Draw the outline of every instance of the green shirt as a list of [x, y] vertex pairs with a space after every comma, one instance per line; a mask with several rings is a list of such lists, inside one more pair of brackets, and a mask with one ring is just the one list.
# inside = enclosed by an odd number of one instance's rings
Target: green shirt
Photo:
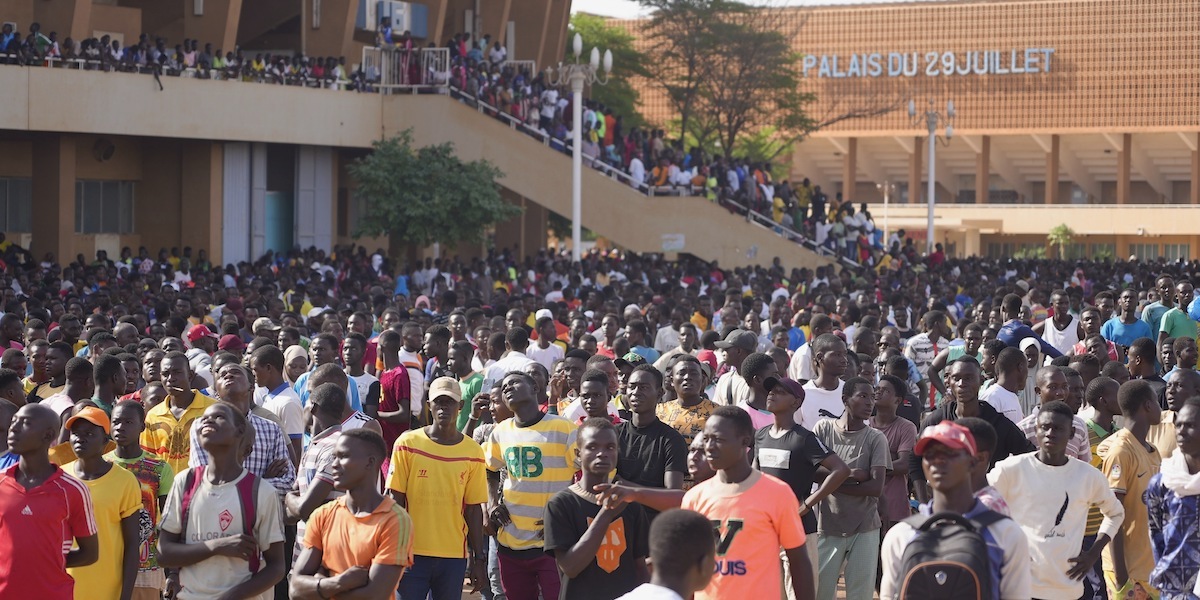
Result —
[[1168, 338], [1188, 337], [1197, 338], [1197, 323], [1190, 318], [1186, 313], [1177, 307], [1173, 307], [1163, 315], [1158, 331], [1166, 333]]
[[473, 398], [480, 393], [484, 379], [481, 373], [476, 372], [459, 382], [462, 393], [462, 397], [463, 405], [459, 413], [457, 421], [457, 430], [463, 431], [470, 416]]

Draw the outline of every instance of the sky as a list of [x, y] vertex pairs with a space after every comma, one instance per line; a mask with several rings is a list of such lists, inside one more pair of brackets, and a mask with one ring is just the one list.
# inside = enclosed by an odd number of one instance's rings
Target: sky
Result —
[[[583, 12], [617, 18], [635, 18], [641, 16], [645, 16], [646, 12], [635, 0], [572, 0], [572, 12]], [[906, 0], [747, 0], [751, 4], [762, 4], [796, 6], [813, 6], [891, 2], [908, 1]]]

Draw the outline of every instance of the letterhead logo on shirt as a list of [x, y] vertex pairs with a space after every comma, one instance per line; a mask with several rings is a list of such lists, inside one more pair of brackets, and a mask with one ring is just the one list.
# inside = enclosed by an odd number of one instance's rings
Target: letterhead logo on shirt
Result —
[[[609, 524], [602, 542], [596, 556], [597, 565], [606, 572], [611, 573], [615, 572], [619, 566], [621, 558], [627, 547], [623, 517], [618, 517]], [[589, 517], [587, 520], [589, 527], [594, 519]]]
[[744, 521], [739, 519], [731, 519], [724, 523], [718, 520], [711, 520], [717, 544], [716, 552], [717, 558], [714, 571], [716, 575], [729, 576], [741, 576], [747, 574], [747, 566], [745, 560], [730, 560], [726, 556], [739, 532], [744, 528]]
[[229, 510], [223, 510], [219, 515], [219, 524], [222, 532], [225, 532], [232, 523], [233, 517]]

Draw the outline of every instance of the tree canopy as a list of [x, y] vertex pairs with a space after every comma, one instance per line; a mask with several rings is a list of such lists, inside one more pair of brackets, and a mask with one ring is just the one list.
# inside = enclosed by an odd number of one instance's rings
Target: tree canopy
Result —
[[423, 247], [438, 243], [451, 245], [462, 242], [477, 243], [483, 241], [487, 229], [496, 224], [518, 216], [522, 209], [502, 200], [497, 181], [504, 174], [488, 161], [465, 162], [456, 155], [452, 144], [448, 143], [414, 148], [410, 129], [396, 136], [375, 142], [371, 153], [353, 162], [348, 168], [356, 186], [356, 193], [365, 200], [366, 214], [361, 220], [356, 236], [388, 235], [394, 248], [403, 243]]
[[581, 13], [577, 13], [571, 16], [566, 55], [569, 59], [573, 57], [572, 43], [575, 33], [581, 34], [584, 45], [584, 51], [581, 60], [587, 60], [593, 47], [599, 48], [602, 53], [606, 50], [611, 50], [613, 57], [613, 70], [607, 85], [593, 85], [590, 91], [591, 98], [613, 109], [614, 115], [621, 115], [626, 128], [641, 126], [645, 123], [638, 109], [640, 102], [639, 93], [632, 83], [632, 77], [648, 77], [650, 73], [646, 66], [645, 55], [635, 48], [633, 35], [620, 28], [608, 25], [602, 17]]

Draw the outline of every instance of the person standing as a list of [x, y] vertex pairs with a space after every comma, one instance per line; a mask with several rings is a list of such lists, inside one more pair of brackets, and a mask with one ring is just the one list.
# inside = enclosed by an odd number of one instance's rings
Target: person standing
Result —
[[198, 600], [222, 596], [266, 600], [272, 597], [272, 589], [285, 575], [284, 534], [280, 503], [274, 491], [242, 466], [242, 458], [252, 447], [254, 432], [243, 413], [230, 404], [221, 403], [209, 406], [200, 418], [199, 434], [201, 446], [209, 456], [209, 464], [179, 472], [168, 496], [159, 537], [159, 560], [162, 567], [179, 569], [180, 588], [173, 596], [179, 600]]
[[680, 600], [691, 597], [705, 588], [714, 575], [716, 563], [716, 548], [711, 523], [700, 513], [679, 509], [671, 509], [659, 515], [650, 526], [650, 556], [648, 561], [652, 569], [651, 580], [622, 596], [617, 600]]
[[1160, 472], [1152, 477], [1143, 496], [1147, 509], [1151, 543], [1155, 564], [1150, 576], [1150, 584], [1160, 591], [1162, 600], [1187, 599], [1194, 598], [1194, 588], [1200, 585], [1197, 575], [1200, 571], [1200, 399], [1194, 397], [1185, 400], [1175, 414], [1174, 424], [1176, 429], [1178, 451], [1163, 461]]
[[[769, 378], [764, 383], [767, 393], [767, 409], [775, 416], [773, 425], [756, 430], [754, 439], [755, 457], [752, 465], [764, 473], [778, 478], [788, 484], [800, 505], [800, 513], [807, 540], [805, 547], [810, 564], [818, 564], [817, 544], [814, 537], [817, 531], [817, 520], [814, 509], [850, 476], [850, 468], [812, 432], [795, 423], [794, 414], [804, 399], [805, 392], [799, 382], [791, 379]], [[784, 590], [790, 600], [795, 600], [784, 552]], [[829, 473], [814, 491], [813, 484], [818, 468], [825, 468]], [[813, 594], [817, 592], [814, 579]]]
[[617, 465], [620, 445], [616, 427], [604, 417], [590, 417], [579, 427], [578, 444], [581, 478], [551, 498], [546, 507], [545, 532], [545, 547], [554, 557], [562, 577], [560, 597], [583, 600], [607, 600], [624, 594], [649, 579], [644, 560], [648, 553], [648, 517], [643, 507], [636, 503], [601, 502], [593, 486], [608, 482], [610, 473]]
[[[1037, 373], [1035, 389], [1039, 399], [1039, 406], [1021, 421], [1018, 426], [1031, 444], [1037, 445], [1039, 433], [1038, 416], [1042, 407], [1051, 402], [1067, 400], [1068, 394], [1068, 379], [1059, 366], [1044, 366]], [[1091, 451], [1087, 433], [1087, 425], [1079, 416], [1073, 416], [1072, 436], [1068, 441], [1067, 451], [1069, 455], [1084, 462], [1091, 462]]]
[[[1068, 452], [1068, 445], [1073, 436], [1075, 414], [1064, 402], [1052, 401], [1044, 404], [1036, 417], [1036, 432], [1039, 448], [1036, 452], [1010, 457], [996, 464], [988, 476], [989, 481], [1006, 501], [1015, 519], [1027, 535], [1032, 566], [1031, 587], [1034, 598], [1050, 600], [1077, 600], [1084, 592], [1083, 578], [1092, 568], [1124, 519], [1124, 509], [1109, 487], [1103, 474], [1086, 462], [1075, 459]], [[1096, 539], [1091, 545], [1083, 547], [1089, 506], [1097, 506], [1103, 516]]]
[[99, 557], [100, 542], [90, 494], [86, 485], [49, 461], [49, 451], [59, 434], [60, 422], [57, 415], [47, 407], [34, 403], [20, 407], [13, 418], [8, 433], [9, 450], [19, 456], [18, 462], [0, 474], [0, 554], [7, 558], [0, 562], [0, 598], [32, 598], [40, 600], [71, 600], [74, 596], [74, 581], [67, 573], [67, 568], [80, 568], [96, 563]]
[[[913, 361], [923, 380], [928, 382], [930, 366], [949, 336], [949, 328], [945, 312], [934, 310], [926, 313], [922, 318], [923, 332], [913, 336], [905, 343], [904, 356]], [[931, 393], [929, 398], [922, 398], [922, 403], [928, 403], [929, 408], [933, 408], [935, 404], [931, 387]]]
[[300, 397], [284, 378], [284, 354], [277, 347], [268, 345], [257, 349], [250, 356], [249, 364], [257, 384], [253, 391], [254, 404], [262, 407], [278, 417], [284, 432], [288, 436], [290, 453], [294, 466], [299, 464], [299, 458], [302, 453], [306, 421]]
[[471, 412], [472, 402], [477, 395], [482, 391], [483, 375], [472, 368], [475, 352], [475, 348], [468, 341], [457, 341], [452, 343], [447, 353], [447, 370], [458, 380], [461, 390], [463, 405], [459, 412], [456, 428], [460, 431], [464, 431]]
[[158, 564], [157, 535], [162, 508], [174, 478], [174, 473], [166, 462], [140, 448], [139, 437], [145, 426], [145, 409], [139, 401], [119, 401], [113, 409], [112, 422], [112, 437], [117, 449], [104, 455], [105, 459], [131, 472], [139, 482], [142, 507], [150, 533], [141, 543], [140, 563], [132, 595], [132, 600], [158, 600], [166, 582], [166, 574]]
[[702, 431], [705, 422], [717, 407], [704, 394], [704, 376], [700, 362], [696, 357], [689, 355], [678, 355], [676, 360], [668, 369], [671, 384], [675, 392], [676, 399], [658, 404], [655, 410], [659, 419], [680, 433], [686, 443], [690, 444], [694, 437]]
[[654, 366], [640, 365], [633, 369], [628, 380], [625, 400], [631, 411], [631, 419], [617, 425], [620, 452], [616, 465], [617, 477], [622, 481], [645, 487], [669, 489], [681, 489], [687, 472], [687, 446], [681, 434], [658, 418], [656, 411], [662, 392], [662, 375]]
[[1024, 417], [1020, 397], [1028, 378], [1028, 366], [1025, 355], [1018, 349], [1005, 347], [996, 357], [995, 363], [996, 381], [980, 393], [980, 399], [1008, 418], [1015, 424], [1019, 424]]
[[1142, 497], [1152, 477], [1160, 471], [1161, 458], [1156, 448], [1145, 440], [1150, 426], [1160, 420], [1162, 411], [1154, 391], [1146, 381], [1132, 380], [1119, 387], [1118, 399], [1124, 418], [1124, 427], [1101, 443], [1096, 452], [1103, 460], [1102, 469], [1114, 493], [1125, 509], [1125, 520], [1103, 555], [1103, 569], [1110, 599], [1124, 598], [1125, 591], [1133, 590], [1154, 596], [1158, 593], [1148, 582], [1155, 563], [1151, 548], [1147, 509]]
[[202, 415], [215, 401], [191, 388], [192, 373], [186, 356], [182, 352], [172, 351], [161, 359], [161, 377], [168, 394], [168, 399], [149, 410], [146, 419], [146, 428], [141, 435], [141, 444], [144, 449], [164, 459], [177, 474], [188, 468], [190, 452], [189, 434], [193, 421]]
[[886, 475], [880, 501], [880, 513], [884, 521], [883, 526], [884, 532], [893, 523], [900, 521], [911, 516], [911, 509], [908, 498], [908, 466], [917, 437], [916, 425], [907, 419], [900, 417], [896, 412], [903, 397], [897, 396], [897, 390], [904, 390], [905, 383], [892, 375], [884, 375], [880, 380], [875, 392], [875, 413], [870, 420], [870, 426], [884, 434], [892, 464]]
[[802, 426], [812, 431], [820, 420], [828, 418], [833, 419], [841, 418], [844, 411], [843, 395], [844, 383], [842, 378], [848, 371], [847, 347], [845, 342], [835, 335], [826, 333], [816, 337], [812, 343], [812, 356], [816, 375], [804, 385], [805, 400], [796, 413], [795, 420]]
[[[461, 597], [463, 576], [469, 573], [475, 590], [486, 580], [485, 570], [487, 551], [484, 545], [482, 504], [487, 501], [487, 482], [482, 448], [473, 440], [463, 435], [456, 426], [462, 400], [461, 386], [454, 377], [442, 377], [432, 381], [428, 395], [433, 424], [402, 434], [393, 447], [387, 483], [389, 494], [420, 526], [413, 533], [413, 560], [404, 579], [400, 583], [399, 595], [402, 600], [449, 600]], [[470, 549], [470, 556], [464, 556], [464, 549]]]
[[304, 539], [305, 548], [299, 557], [289, 585], [290, 596], [298, 600], [323, 600], [331, 598], [392, 598], [406, 568], [412, 565], [413, 521], [403, 508], [378, 491], [378, 476], [387, 451], [381, 436], [374, 431], [361, 428], [341, 433], [337, 439], [330, 476], [336, 489], [344, 495], [317, 508], [310, 516]]
[[891, 468], [887, 438], [867, 424], [875, 407], [875, 391], [869, 380], [852, 376], [843, 387], [844, 412], [840, 418], [819, 420], [813, 432], [826, 446], [832, 448], [851, 470], [851, 475], [819, 506], [818, 517], [818, 599], [831, 600], [836, 596], [838, 581], [844, 571], [847, 600], [865, 600], [873, 596], [879, 552], [881, 521], [877, 505], [883, 490], [886, 471]]
[[1138, 318], [1136, 311], [1138, 304], [1138, 291], [1133, 288], [1127, 288], [1121, 292], [1118, 301], [1118, 314], [1114, 316], [1101, 327], [1101, 335], [1107, 340], [1119, 346], [1119, 353], [1123, 353], [1138, 338], [1149, 338], [1157, 335], [1146, 322]]
[[704, 589], [695, 594], [696, 600], [716, 600], [730, 598], [780, 598], [781, 569], [778, 553], [782, 547], [788, 559], [793, 595], [800, 600], [814, 599], [813, 570], [805, 549], [806, 537], [796, 498], [787, 484], [752, 467], [748, 457], [754, 434], [749, 417], [742, 409], [732, 406], [717, 407], [704, 426], [704, 452], [706, 461], [716, 472], [715, 476], [693, 487], [683, 498], [682, 508], [699, 512], [709, 519], [718, 542], [715, 575]]
[[[572, 482], [575, 471], [576, 425], [565, 418], [541, 412], [535, 392], [536, 384], [530, 376], [518, 370], [504, 375], [500, 392], [515, 417], [495, 425], [483, 447], [488, 472], [489, 498], [486, 516], [500, 527], [497, 535], [500, 570], [504, 592], [509, 600], [533, 600], [558, 597], [561, 589], [556, 562], [544, 549], [544, 524], [545, 506], [554, 494], [567, 488]], [[506, 476], [502, 490], [500, 473], [503, 468]]]
[[132, 598], [139, 565], [141, 495], [138, 480], [131, 472], [117, 468], [103, 456], [110, 448], [111, 421], [102, 409], [87, 406], [67, 420], [66, 427], [70, 432], [70, 443], [77, 456], [76, 460], [64, 466], [64, 470], [84, 483], [89, 491], [101, 546], [100, 559], [91, 565], [68, 569], [68, 573], [76, 582], [75, 598], [79, 599], [92, 598], [118, 598], [128, 600]]

